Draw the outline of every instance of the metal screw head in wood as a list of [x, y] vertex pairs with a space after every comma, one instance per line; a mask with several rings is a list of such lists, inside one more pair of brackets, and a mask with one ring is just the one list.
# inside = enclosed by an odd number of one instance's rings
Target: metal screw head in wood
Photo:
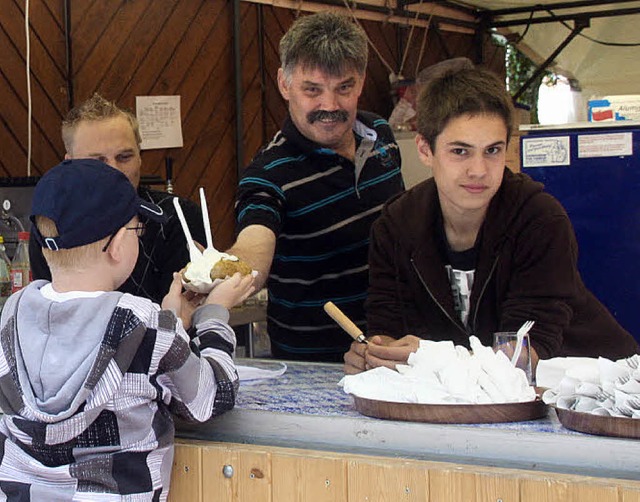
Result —
[[233, 466], [229, 465], [224, 465], [222, 471], [224, 477], [226, 478], [230, 478], [233, 476], [234, 472]]

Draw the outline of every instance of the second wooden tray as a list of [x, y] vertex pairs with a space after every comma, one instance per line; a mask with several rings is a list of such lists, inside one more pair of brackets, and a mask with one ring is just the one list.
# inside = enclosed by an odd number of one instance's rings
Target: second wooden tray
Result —
[[574, 430], [580, 432], [599, 435], [635, 439], [640, 439], [640, 419], [636, 419], [620, 417], [602, 416], [570, 410], [553, 406], [562, 425], [568, 429]]

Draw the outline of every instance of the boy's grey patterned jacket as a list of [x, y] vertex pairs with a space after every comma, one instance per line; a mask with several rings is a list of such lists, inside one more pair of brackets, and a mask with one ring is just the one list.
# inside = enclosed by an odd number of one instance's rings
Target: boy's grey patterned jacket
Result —
[[146, 299], [116, 292], [59, 301], [46, 299], [40, 291], [47, 281], [36, 281], [7, 301], [0, 322], [0, 406], [4, 413], [0, 422], [0, 501], [4, 493], [8, 500], [166, 500], [172, 466], [174, 430], [172, 413], [190, 421], [203, 421], [234, 407], [239, 378], [232, 359], [236, 337], [228, 324], [228, 312], [223, 307], [210, 305], [199, 308], [193, 316], [192, 339], [175, 315]]

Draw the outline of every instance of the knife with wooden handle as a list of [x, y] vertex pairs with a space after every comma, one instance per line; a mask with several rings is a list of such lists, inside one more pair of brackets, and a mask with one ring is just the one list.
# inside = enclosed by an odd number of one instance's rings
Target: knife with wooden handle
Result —
[[368, 343], [362, 331], [332, 302], [327, 302], [324, 306], [325, 312], [356, 341], [362, 343]]

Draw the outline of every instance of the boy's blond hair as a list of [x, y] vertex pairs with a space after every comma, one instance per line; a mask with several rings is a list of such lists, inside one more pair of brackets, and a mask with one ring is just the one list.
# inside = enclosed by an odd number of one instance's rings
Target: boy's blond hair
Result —
[[[110, 235], [98, 241], [81, 246], [67, 249], [51, 250], [45, 247], [42, 251], [48, 265], [51, 270], [71, 270], [83, 267], [88, 264], [94, 262], [100, 257], [103, 248]], [[59, 233], [55, 222], [49, 218], [44, 216], [36, 216], [35, 223], [38, 229], [43, 237], [57, 237]]]
[[139, 128], [139, 124], [135, 115], [128, 111], [119, 107], [113, 102], [106, 99], [96, 92], [93, 96], [69, 112], [63, 121], [61, 130], [63, 140], [67, 153], [72, 154], [74, 146], [74, 136], [80, 122], [94, 122], [106, 120], [119, 117], [125, 118], [129, 123], [134, 133], [138, 146], [142, 140]]
[[428, 79], [421, 91], [417, 101], [417, 131], [428, 143], [432, 151], [435, 152], [436, 140], [451, 120], [464, 115], [494, 115], [500, 117], [503, 121], [507, 130], [507, 143], [510, 139], [514, 125], [514, 118], [515, 114], [511, 97], [506, 90], [505, 84], [497, 75], [486, 69], [454, 64]]

